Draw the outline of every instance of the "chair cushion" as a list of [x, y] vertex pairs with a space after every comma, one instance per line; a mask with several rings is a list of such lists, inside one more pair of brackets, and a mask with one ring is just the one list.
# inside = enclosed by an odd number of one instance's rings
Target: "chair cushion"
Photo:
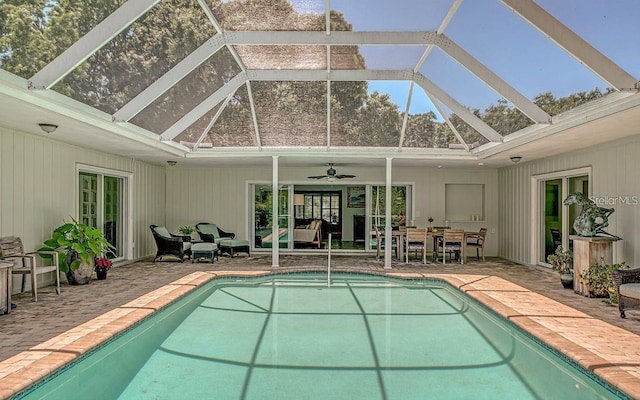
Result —
[[155, 228], [155, 232], [161, 236], [166, 238], [170, 238], [172, 237], [169, 231], [163, 226], [159, 226]]
[[626, 297], [630, 297], [636, 299], [640, 299], [640, 283], [626, 283], [628, 284], [624, 284], [620, 285], [620, 294]]
[[212, 235], [216, 238], [220, 237], [219, 236], [217, 225], [213, 224], [201, 224], [203, 225], [199, 225], [199, 229], [202, 233], [210, 235]]
[[217, 244], [213, 243], [204, 242], [200, 243], [193, 243], [191, 244], [191, 248], [192, 252], [209, 252], [214, 251], [218, 248]]
[[222, 239], [219, 245], [222, 247], [230, 247], [234, 248], [237, 247], [247, 246], [249, 245], [249, 241], [245, 240], [229, 239]]

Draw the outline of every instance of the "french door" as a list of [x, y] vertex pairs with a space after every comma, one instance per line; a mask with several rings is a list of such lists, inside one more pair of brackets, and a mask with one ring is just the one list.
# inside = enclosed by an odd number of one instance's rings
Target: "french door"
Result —
[[87, 166], [78, 166], [79, 203], [78, 216], [79, 221], [89, 226], [100, 229], [104, 234], [106, 238], [115, 248], [106, 255], [110, 259], [123, 258], [127, 256], [126, 237], [129, 233], [127, 205], [128, 184], [129, 180], [128, 174], [117, 171], [113, 171]]

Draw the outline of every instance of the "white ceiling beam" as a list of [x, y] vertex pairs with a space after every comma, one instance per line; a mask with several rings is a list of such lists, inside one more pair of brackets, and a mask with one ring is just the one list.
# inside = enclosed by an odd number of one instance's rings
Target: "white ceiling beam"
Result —
[[532, 0], [500, 0], [504, 4], [533, 26], [601, 78], [613, 87], [619, 90], [633, 90], [638, 89], [638, 80], [621, 68], [574, 32], [567, 27]]
[[503, 137], [492, 128], [476, 116], [465, 107], [459, 103], [447, 93], [421, 74], [417, 73], [414, 78], [414, 81], [428, 93], [432, 95], [446, 106], [462, 119], [480, 134], [492, 142], [502, 142]]
[[227, 44], [234, 45], [419, 45], [434, 44], [436, 39], [436, 32], [431, 31], [413, 32], [396, 32], [374, 31], [364, 32], [336, 31], [328, 35], [323, 31], [312, 32], [308, 31], [228, 31], [222, 33]]
[[171, 69], [126, 104], [113, 115], [114, 120], [119, 122], [124, 121], [128, 121], [195, 69], [199, 66], [211, 56], [224, 46], [224, 42], [219, 35], [215, 35]]
[[76, 67], [87, 59], [93, 54], [160, 1], [161, 0], [129, 0], [106, 18], [36, 74], [30, 80], [30, 87], [36, 89], [49, 89]]
[[161, 134], [163, 140], [172, 140], [182, 132], [188, 128], [194, 123], [227, 97], [234, 92], [247, 81], [247, 77], [245, 73], [240, 73], [228, 82], [225, 85], [195, 107]]
[[327, 80], [336, 81], [356, 81], [379, 80], [411, 80], [415, 73], [411, 70], [334, 70], [330, 71], [324, 70], [247, 70], [247, 77], [252, 81], [323, 81]]
[[470, 72], [510, 102], [517, 108], [535, 122], [540, 123], [550, 123], [551, 117], [534, 103], [532, 102], [489, 69], [453, 41], [445, 35], [438, 35], [437, 44], [444, 52], [457, 61]]

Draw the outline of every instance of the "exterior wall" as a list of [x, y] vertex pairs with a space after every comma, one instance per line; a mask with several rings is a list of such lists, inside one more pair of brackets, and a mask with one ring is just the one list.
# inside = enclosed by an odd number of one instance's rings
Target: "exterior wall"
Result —
[[[77, 184], [76, 163], [90, 165], [133, 173], [133, 238], [135, 245], [133, 252], [135, 259], [155, 253], [155, 246], [148, 225], [152, 223], [163, 224], [165, 216], [165, 168], [65, 144], [38, 136], [22, 133], [0, 126], [0, 236], [21, 236], [26, 251], [36, 250], [56, 227], [69, 220], [70, 216], [77, 217]], [[19, 291], [18, 276], [14, 285]]]
[[[169, 230], [175, 232], [180, 226], [204, 221], [217, 223], [222, 229], [235, 232], [239, 238], [248, 238], [249, 226], [247, 182], [271, 182], [271, 167], [224, 167], [198, 168], [182, 167], [178, 166], [167, 169], [167, 226]], [[496, 169], [462, 169], [406, 168], [394, 167], [392, 179], [394, 183], [415, 184], [414, 200], [415, 204], [414, 223], [418, 226], [426, 227], [430, 216], [434, 218], [433, 226], [441, 225], [445, 218], [445, 185], [453, 183], [478, 184], [485, 184], [485, 221], [450, 221], [451, 226], [477, 231], [482, 227], [488, 228], [488, 232], [485, 255], [496, 255], [498, 251], [498, 211], [497, 207], [498, 193], [498, 174]], [[385, 184], [385, 167], [381, 161], [382, 166], [377, 168], [364, 168], [352, 166], [337, 167], [338, 172], [353, 174], [358, 178], [336, 182], [336, 188], [342, 185]], [[313, 183], [306, 176], [322, 174], [323, 169], [316, 167], [288, 167], [284, 165], [279, 167], [280, 182], [309, 185]], [[318, 181], [317, 184], [327, 187], [326, 181]], [[343, 200], [343, 212], [346, 208], [346, 194]], [[345, 220], [344, 224], [351, 224], [350, 220]], [[345, 229], [351, 230], [350, 226]]]
[[640, 154], [640, 135], [602, 145], [530, 162], [524, 162], [498, 171], [499, 181], [499, 255], [510, 260], [527, 264], [531, 261], [531, 176], [547, 173], [556, 172], [583, 167], [592, 167], [592, 180], [591, 184], [592, 195], [599, 198], [607, 197], [616, 199], [620, 196], [628, 196], [628, 203], [605, 205], [616, 210], [609, 220], [608, 232], [619, 236], [623, 239], [614, 245], [614, 262], [625, 261], [632, 266], [637, 266], [640, 261], [640, 204], [633, 204], [635, 199], [640, 199], [640, 179], [638, 179], [638, 158]]

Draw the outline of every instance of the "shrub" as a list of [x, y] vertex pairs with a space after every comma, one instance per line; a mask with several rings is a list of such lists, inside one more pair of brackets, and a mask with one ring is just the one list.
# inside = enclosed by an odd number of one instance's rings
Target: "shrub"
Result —
[[611, 303], [617, 303], [616, 291], [612, 279], [612, 271], [620, 269], [628, 269], [629, 267], [625, 262], [614, 264], [605, 264], [603, 260], [591, 266], [581, 274], [581, 282], [589, 286], [590, 295], [594, 297], [608, 297]]

